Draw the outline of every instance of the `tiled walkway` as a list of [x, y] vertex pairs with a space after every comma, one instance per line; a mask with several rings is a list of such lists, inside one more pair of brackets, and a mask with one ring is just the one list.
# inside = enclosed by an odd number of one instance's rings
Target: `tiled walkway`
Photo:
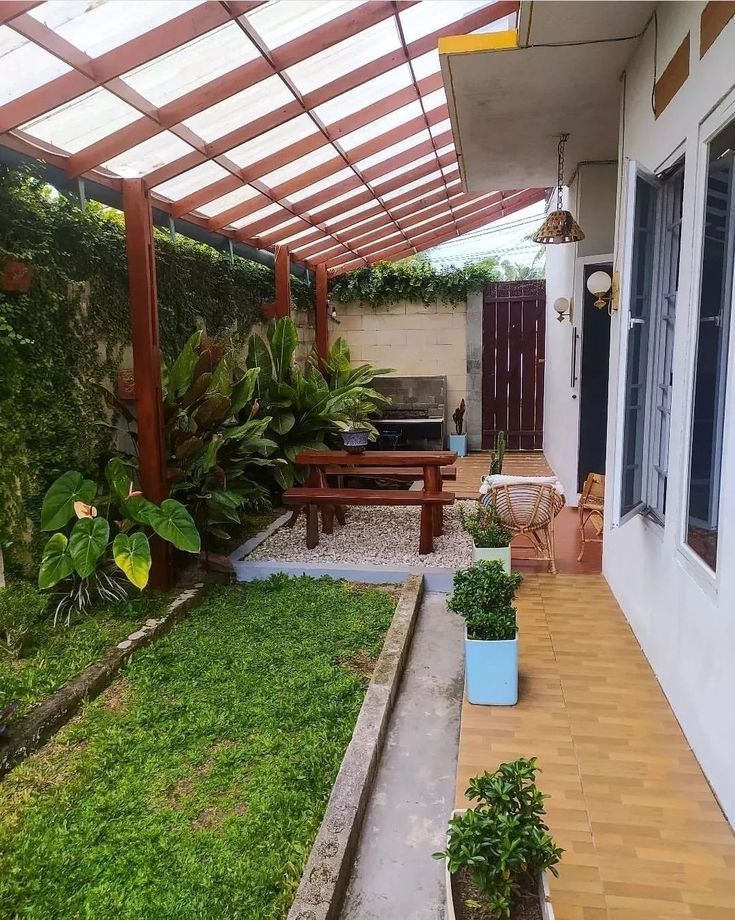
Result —
[[548, 803], [549, 826], [565, 851], [559, 880], [551, 885], [557, 920], [733, 920], [735, 916], [735, 840], [646, 660], [602, 576], [529, 575], [518, 597], [521, 645], [521, 697], [516, 707], [482, 707], [463, 704], [456, 804], [461, 805], [469, 777], [518, 756], [538, 756], [543, 773], [539, 777], [541, 788], [552, 796]]

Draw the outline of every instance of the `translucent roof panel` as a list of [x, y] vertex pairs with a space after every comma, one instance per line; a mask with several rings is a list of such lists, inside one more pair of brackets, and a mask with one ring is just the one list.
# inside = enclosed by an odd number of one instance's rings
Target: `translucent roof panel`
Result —
[[286, 72], [301, 93], [306, 94], [368, 63], [376, 58], [399, 49], [400, 43], [397, 27], [392, 19], [387, 19], [331, 47], [327, 48], [290, 68]]
[[0, 26], [0, 106], [35, 89], [71, 70], [69, 66], [40, 47], [30, 42], [6, 26]]
[[294, 97], [278, 76], [272, 76], [216, 104], [185, 120], [184, 124], [208, 142], [227, 134], [235, 128], [251, 122], [293, 101]]
[[213, 162], [208, 161], [199, 166], [194, 168], [174, 178], [155, 187], [157, 193], [172, 200], [176, 201], [229, 175], [224, 168]]
[[363, 83], [359, 86], [330, 100], [315, 108], [315, 113], [324, 123], [329, 125], [346, 116], [350, 115], [387, 96], [392, 93], [410, 85], [412, 81], [409, 65], [404, 64]]
[[122, 3], [111, 0], [52, 0], [28, 11], [32, 17], [46, 25], [70, 43], [92, 57], [98, 56], [122, 44], [148, 32], [157, 26], [201, 5], [202, 0], [168, 0], [164, 3], [151, 2], [151, 0], [126, 0]]
[[134, 178], [141, 177], [171, 161], [192, 152], [192, 147], [170, 132], [166, 131], [161, 133], [113, 158], [103, 164], [108, 169], [118, 175], [128, 178]]
[[139, 93], [157, 106], [161, 106], [189, 92], [258, 57], [259, 53], [255, 46], [235, 23], [229, 23], [204, 35], [124, 75], [123, 80]]
[[105, 89], [98, 88], [56, 109], [50, 113], [23, 125], [23, 130], [37, 138], [61, 148], [73, 154], [131, 123], [140, 117], [139, 112]]
[[255, 198], [259, 197], [260, 193], [251, 186], [245, 185], [244, 186], [199, 207], [198, 210], [208, 217], [212, 217], [216, 215], [224, 212], [237, 205], [242, 204]]
[[487, 0], [437, 0], [423, 0], [423, 2], [403, 10], [399, 13], [406, 42], [410, 43], [443, 27], [481, 8], [491, 5]]
[[247, 18], [253, 25], [267, 47], [273, 50], [288, 42], [305, 34], [320, 26], [328, 23], [342, 14], [351, 12], [360, 4], [352, 0], [275, 0], [247, 14]]
[[[304, 114], [288, 121], [281, 125], [247, 142], [228, 152], [228, 157], [240, 167], [245, 168], [291, 146], [296, 142], [312, 136], [327, 144], [326, 140], [311, 119], [308, 114]], [[334, 150], [328, 146], [330, 153], [334, 156]]]
[[[397, 232], [396, 221], [418, 228], [419, 246], [436, 226], [451, 226], [484, 197], [462, 194], [436, 43], [432, 36], [439, 31], [457, 33], [509, 27], [516, 14], [495, 18], [497, 7], [488, 0], [417, 0], [411, 4], [369, 0], [265, 0], [259, 3], [209, 0], [50, 0], [45, 2], [0, 4], [5, 21], [0, 28], [0, 130], [14, 133], [33, 151], [53, 153], [54, 165], [110, 185], [109, 178], [143, 177], [157, 208], [213, 230], [272, 245], [281, 239], [300, 249], [307, 264], [356, 265], [361, 260], [340, 241], [352, 237], [362, 242], [371, 261], [380, 249], [396, 256], [411, 248], [411, 231]], [[445, 206], [448, 194], [458, 198], [456, 212]], [[407, 62], [417, 47], [423, 54]]]

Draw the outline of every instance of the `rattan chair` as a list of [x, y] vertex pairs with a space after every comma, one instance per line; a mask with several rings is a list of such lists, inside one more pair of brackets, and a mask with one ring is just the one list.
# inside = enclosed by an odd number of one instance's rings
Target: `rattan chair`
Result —
[[547, 482], [535, 482], [531, 479], [509, 483], [489, 484], [489, 489], [482, 499], [482, 503], [485, 507], [492, 508], [500, 523], [517, 535], [524, 535], [528, 537], [538, 560], [549, 562], [549, 573], [556, 574], [554, 538], [554, 519], [565, 505], [564, 495], [554, 485]]
[[[580, 499], [578, 504], [579, 526], [581, 538], [581, 549], [577, 560], [582, 561], [587, 542], [602, 542], [604, 525], [604, 501], [605, 475], [597, 473], [589, 473], [585, 481]], [[586, 525], [591, 522], [595, 531], [595, 536], [588, 537], [586, 533]]]

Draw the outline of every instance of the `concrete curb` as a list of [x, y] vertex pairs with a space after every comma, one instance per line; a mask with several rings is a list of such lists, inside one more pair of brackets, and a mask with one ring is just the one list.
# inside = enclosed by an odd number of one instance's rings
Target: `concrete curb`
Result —
[[233, 561], [233, 566], [237, 580], [241, 582], [267, 578], [273, 574], [280, 573], [291, 575], [305, 575], [316, 577], [327, 575], [337, 579], [344, 579], [355, 582], [384, 584], [391, 583], [400, 584], [416, 573], [424, 577], [425, 591], [443, 593], [451, 593], [455, 569], [443, 567], [423, 567], [395, 568], [373, 564], [345, 563], [318, 563], [290, 562], [275, 560], [253, 561]]
[[10, 725], [7, 735], [0, 743], [0, 777], [4, 776], [29, 756], [41, 748], [76, 712], [84, 701], [93, 699], [110, 686], [115, 677], [134, 652], [164, 636], [194, 608], [202, 601], [201, 583], [178, 595], [170, 604], [165, 615], [156, 620], [152, 619], [108, 651], [104, 657], [81, 671], [66, 684], [34, 707], [19, 721]]
[[406, 580], [380, 655], [332, 791], [321, 826], [307, 862], [294, 901], [288, 914], [288, 920], [337, 920], [350, 879], [350, 872], [366, 807], [377, 771], [391, 713], [408, 655], [423, 592], [423, 578], [421, 574], [412, 574]]
[[268, 525], [265, 529], [246, 541], [231, 553], [227, 556], [233, 564], [242, 560], [289, 520], [293, 512], [288, 510]]

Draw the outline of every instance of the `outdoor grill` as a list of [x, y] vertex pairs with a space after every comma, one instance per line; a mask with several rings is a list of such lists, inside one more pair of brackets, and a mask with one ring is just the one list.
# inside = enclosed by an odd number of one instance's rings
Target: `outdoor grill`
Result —
[[392, 399], [391, 404], [385, 407], [380, 418], [372, 420], [381, 433], [379, 445], [381, 449], [442, 449], [444, 444], [446, 409], [446, 376], [393, 376], [380, 378], [372, 383], [375, 389]]

